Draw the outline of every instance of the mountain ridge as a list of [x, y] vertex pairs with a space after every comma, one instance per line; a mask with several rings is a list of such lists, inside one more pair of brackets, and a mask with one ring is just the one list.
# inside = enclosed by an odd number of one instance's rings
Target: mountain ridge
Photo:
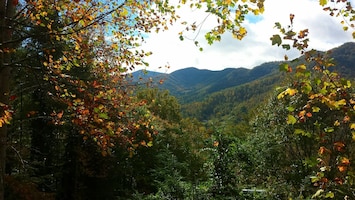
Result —
[[[286, 61], [273, 61], [261, 64], [251, 69], [243, 68], [227, 68], [219, 71], [215, 71], [203, 69], [203, 70], [192, 67], [181, 69], [168, 74], [154, 72], [150, 74], [150, 72], [146, 73], [146, 76], [157, 80], [153, 84], [161, 89], [165, 89], [169, 91], [171, 95], [175, 96], [182, 106], [182, 111], [185, 115], [195, 117], [201, 120], [207, 120], [214, 116], [222, 117], [232, 114], [236, 116], [251, 109], [270, 93], [275, 85], [280, 83], [282, 76], [279, 70], [279, 65]], [[337, 67], [331, 69], [338, 71], [343, 77], [355, 79], [355, 42], [349, 42], [329, 50], [330, 56], [334, 58]], [[294, 62], [290, 61], [292, 66], [297, 65], [297, 61], [304, 58], [299, 56]], [[160, 80], [164, 80], [163, 84], [159, 84]]]

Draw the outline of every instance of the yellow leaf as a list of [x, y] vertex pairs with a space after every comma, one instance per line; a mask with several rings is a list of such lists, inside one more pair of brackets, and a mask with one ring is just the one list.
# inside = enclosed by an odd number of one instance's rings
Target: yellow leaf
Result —
[[152, 147], [153, 146], [153, 142], [151, 141], [150, 140], [147, 144], [148, 147]]
[[319, 112], [320, 110], [320, 108], [315, 106], [312, 107], [312, 112]]
[[113, 43], [111, 46], [113, 49], [118, 50], [118, 44], [117, 43]]
[[76, 43], [75, 47], [75, 51], [76, 49], [77, 51], [80, 50], [80, 47], [78, 43]]
[[300, 66], [299, 64], [296, 68], [296, 72], [301, 72], [301, 73], [305, 71], [306, 69], [306, 65], [302, 64]]
[[124, 17], [128, 15], [128, 10], [126, 8], [122, 8], [124, 9], [118, 14], [122, 17]]
[[288, 115], [287, 120], [287, 124], [291, 124], [292, 125], [296, 123], [297, 121], [297, 119], [292, 115]]
[[319, 4], [322, 6], [325, 6], [327, 4], [327, 0], [319, 0]]
[[240, 27], [239, 32], [241, 35], [245, 35], [247, 32], [245, 28], [244, 27]]

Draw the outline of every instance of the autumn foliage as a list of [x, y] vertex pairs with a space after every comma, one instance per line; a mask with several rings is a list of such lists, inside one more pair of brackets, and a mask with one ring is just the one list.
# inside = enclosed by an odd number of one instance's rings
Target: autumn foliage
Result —
[[[28, 191], [37, 188], [48, 193], [56, 192], [64, 199], [94, 195], [94, 190], [103, 191], [110, 187], [116, 194], [101, 192], [111, 197], [117, 194], [132, 197], [133, 190], [174, 198], [183, 198], [188, 196], [186, 191], [199, 192], [208, 198], [239, 195], [235, 185], [243, 182], [236, 174], [244, 178], [245, 172], [239, 169], [255, 165], [246, 170], [253, 179], [249, 182], [260, 184], [264, 179], [258, 179], [248, 169], [257, 169], [259, 160], [248, 154], [248, 145], [239, 145], [237, 139], [221, 134], [219, 130], [205, 127], [192, 119], [181, 119], [177, 102], [166, 93], [152, 91], [137, 93], [137, 83], [133, 83], [129, 73], [138, 66], [149, 67], [145, 58], [153, 53], [140, 48], [149, 33], [167, 30], [180, 19], [175, 12], [180, 6], [187, 5], [194, 9], [203, 9], [216, 19], [217, 25], [205, 34], [208, 45], [220, 41], [224, 33], [229, 32], [237, 39], [242, 40], [248, 33], [243, 23], [248, 14], [261, 15], [264, 11], [264, 0], [179, 1], [177, 5], [165, 0], [137, 1], [50, 0], [0, 0], [0, 200], [4, 198], [4, 182], [13, 191], [41, 198], [45, 193]], [[276, 99], [285, 107], [282, 123], [293, 137], [312, 144], [305, 154], [305, 146], [301, 146], [300, 155], [306, 155], [303, 159], [305, 168], [315, 171], [307, 177], [312, 185], [312, 198], [345, 198], [354, 197], [355, 172], [353, 168], [355, 131], [355, 99], [352, 82], [341, 77], [336, 71], [333, 60], [323, 53], [309, 49], [309, 28], [295, 31], [293, 26], [298, 17], [290, 13], [290, 25], [285, 27], [275, 22], [275, 27], [281, 33], [271, 36], [271, 43], [286, 49], [297, 49], [303, 57], [301, 61], [290, 62], [285, 55], [286, 62], [279, 69], [289, 75], [288, 83], [279, 90]], [[344, 18], [341, 23], [345, 32], [354, 27], [354, 12], [350, 2], [343, 0], [334, 1], [318, 0], [321, 7], [332, 16]], [[186, 28], [176, 35], [183, 41], [185, 32], [190, 31], [198, 32], [203, 24], [181, 22]], [[127, 189], [126, 184], [130, 186], [129, 191], [117, 191], [117, 187]], [[11, 174], [18, 176], [24, 180], [20, 184]], [[231, 157], [242, 161], [236, 164]], [[88, 194], [80, 193], [85, 187]], [[110, 185], [100, 186], [101, 181]], [[162, 110], [162, 105], [171, 107]], [[197, 40], [193, 42], [201, 49]], [[33, 183], [26, 182], [34, 177]], [[11, 149], [11, 156], [5, 155]], [[222, 192], [225, 188], [228, 194]]]

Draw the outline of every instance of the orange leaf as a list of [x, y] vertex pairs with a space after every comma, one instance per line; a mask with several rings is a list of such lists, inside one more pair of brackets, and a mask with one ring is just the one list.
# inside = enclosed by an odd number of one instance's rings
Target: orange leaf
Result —
[[321, 156], [322, 155], [325, 153], [329, 153], [331, 151], [327, 149], [327, 148], [323, 146], [319, 148], [318, 152]]
[[307, 111], [304, 110], [300, 111], [298, 115], [299, 117], [303, 117], [306, 113], [306, 112]]
[[344, 157], [341, 159], [341, 163], [344, 165], [349, 165], [350, 164], [350, 160], [348, 158]]
[[61, 112], [57, 114], [57, 116], [60, 120], [61, 119], [64, 113], [64, 111], [61, 111]]
[[343, 120], [344, 123], [346, 123], [350, 121], [350, 117], [349, 116], [345, 116]]
[[217, 147], [218, 145], [219, 147], [219, 142], [218, 141], [214, 141], [213, 144], [213, 146]]
[[334, 149], [338, 151], [343, 151], [343, 150], [345, 146], [346, 145], [342, 142], [335, 142], [334, 145]]
[[347, 170], [347, 166], [340, 165], [339, 167], [338, 165], [338, 170], [341, 172], [343, 172]]

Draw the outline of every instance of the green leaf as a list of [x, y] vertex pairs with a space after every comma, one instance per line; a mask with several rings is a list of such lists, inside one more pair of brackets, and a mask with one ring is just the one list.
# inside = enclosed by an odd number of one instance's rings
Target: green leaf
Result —
[[94, 111], [95, 113], [99, 113], [100, 111], [100, 109], [96, 107], [95, 106]]
[[283, 63], [279, 65], [279, 70], [282, 71], [287, 72], [289, 68], [289, 65], [287, 63]]
[[304, 135], [305, 131], [301, 129], [295, 129], [294, 132], [296, 134]]
[[276, 28], [281, 29], [281, 24], [278, 22], [276, 22], [275, 25]]
[[334, 132], [334, 128], [332, 127], [328, 127], [324, 128], [324, 130], [327, 134], [328, 133]]
[[290, 106], [288, 106], [287, 109], [288, 111], [292, 112], [296, 109], [294, 107]]
[[319, 189], [312, 197], [312, 199], [319, 197], [324, 191], [323, 189]]
[[283, 44], [282, 47], [283, 49], [290, 50], [290, 45], [288, 44]]
[[287, 124], [291, 124], [292, 125], [296, 123], [297, 121], [297, 119], [292, 115], [288, 115], [287, 120]]
[[107, 113], [100, 113], [99, 116], [100, 118], [105, 119], [109, 119], [109, 115], [108, 117]]
[[280, 36], [278, 35], [274, 35], [270, 38], [272, 42], [272, 45], [278, 44], [276, 45], [280, 46], [281, 45], [282, 41]]
[[307, 137], [311, 137], [311, 134], [310, 133], [305, 131], [306, 130], [299, 129], [295, 129], [294, 133], [298, 135], [306, 136]]
[[315, 78], [314, 81], [316, 85], [319, 85], [321, 83], [321, 79], [317, 78]]
[[312, 86], [308, 83], [304, 83], [304, 87], [303, 85], [302, 89], [305, 94], [309, 94], [312, 90]]
[[329, 191], [325, 196], [325, 198], [334, 198], [335, 196], [333, 192]]

